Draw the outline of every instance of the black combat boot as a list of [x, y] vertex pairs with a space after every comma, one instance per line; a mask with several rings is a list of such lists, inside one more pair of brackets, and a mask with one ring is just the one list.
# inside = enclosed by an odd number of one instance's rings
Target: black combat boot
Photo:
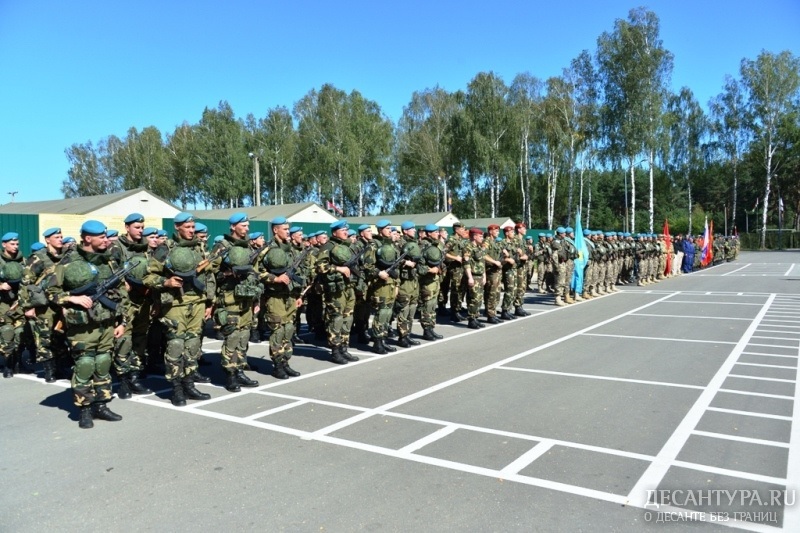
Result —
[[438, 340], [443, 338], [443, 336], [435, 332], [434, 328], [424, 328], [423, 333], [423, 340], [433, 341]]
[[13, 377], [14, 373], [14, 367], [15, 363], [13, 354], [5, 355], [5, 365], [3, 369], [3, 377], [8, 378]]
[[237, 376], [236, 372], [229, 372], [227, 375], [225, 389], [231, 392], [240, 392], [241, 390]]
[[515, 317], [505, 310], [504, 309], [500, 315], [500, 319], [509, 321], [515, 319]]
[[52, 383], [56, 381], [55, 372], [56, 372], [55, 363], [52, 359], [44, 361], [42, 364], [44, 372], [44, 378], [47, 383]]
[[295, 370], [290, 367], [288, 361], [286, 361], [282, 363], [282, 364], [284, 372], [290, 377], [297, 377], [301, 375], [301, 373]]
[[79, 427], [82, 429], [89, 429], [94, 427], [92, 416], [91, 407], [89, 406], [80, 406], [79, 421]]
[[181, 407], [186, 406], [186, 399], [182, 383], [180, 379], [176, 379], [171, 381], [173, 386], [173, 393], [171, 399], [171, 403], [175, 406]]
[[497, 316], [492, 316], [487, 319], [487, 322], [490, 324], [498, 324], [502, 323], [502, 319], [501, 321]]
[[382, 338], [374, 338], [374, 344], [372, 349], [374, 353], [381, 355], [389, 353], [384, 343]]
[[397, 343], [399, 347], [406, 348], [410, 347], [411, 345], [410, 340], [408, 336], [400, 336]]
[[211, 398], [210, 394], [200, 392], [195, 386], [195, 380], [190, 376], [183, 378], [182, 383], [185, 395], [187, 399], [198, 400], [208, 400]]
[[343, 351], [341, 346], [334, 346], [331, 350], [331, 362], [338, 364], [347, 364], [348, 360], [343, 356], [342, 351]]
[[450, 317], [452, 322], [457, 323], [463, 322], [465, 320], [464, 319], [459, 313], [454, 311], [455, 312], [451, 312]]
[[522, 306], [517, 306], [515, 309], [514, 315], [518, 317], [523, 317], [528, 316], [531, 314], [530, 313], [524, 310]]
[[283, 361], [279, 361], [273, 360], [273, 370], [271, 375], [277, 379], [284, 380], [290, 378], [289, 374], [285, 370]]
[[119, 386], [117, 392], [117, 396], [121, 399], [130, 399], [132, 394], [128, 377], [128, 374], [122, 374], [120, 378]]
[[482, 327], [481, 326], [476, 318], [469, 318], [467, 326], [470, 329], [479, 329]]
[[137, 371], [132, 371], [128, 376], [128, 382], [131, 392], [138, 395], [147, 394], [151, 394], [153, 391], [145, 386], [140, 380], [140, 373]]
[[258, 381], [251, 379], [245, 375], [243, 370], [239, 369], [236, 373], [237, 380], [241, 386], [249, 388], [256, 387], [259, 385]]
[[251, 329], [250, 332], [249, 342], [252, 343], [256, 343], [256, 344], [261, 342], [261, 340], [259, 332], [257, 329]]
[[199, 371], [195, 371], [190, 377], [193, 382], [198, 383], [209, 383], [212, 381], [209, 377], [202, 375]]
[[93, 403], [91, 406], [91, 416], [94, 418], [112, 422], [122, 420], [122, 416], [119, 415], [111, 411], [108, 407], [106, 402], [102, 402], [98, 403]]
[[354, 362], [359, 361], [359, 357], [356, 356], [350, 353], [348, 349], [348, 346], [345, 344], [340, 347], [340, 353], [343, 358], [350, 362]]

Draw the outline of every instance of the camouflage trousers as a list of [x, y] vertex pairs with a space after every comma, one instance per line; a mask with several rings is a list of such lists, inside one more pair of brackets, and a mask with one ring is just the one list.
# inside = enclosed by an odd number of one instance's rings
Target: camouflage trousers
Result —
[[486, 283], [483, 288], [486, 313], [487, 318], [495, 317], [497, 313], [497, 309], [500, 302], [501, 287], [502, 271], [499, 269], [495, 269], [486, 271]]
[[502, 311], [513, 311], [516, 291], [517, 275], [517, 268], [505, 268], [502, 272], [502, 284], [503, 288]]
[[451, 268], [448, 268], [448, 275], [450, 278], [449, 291], [450, 289], [450, 308], [451, 312], [456, 312], [462, 310], [465, 297], [464, 275], [464, 271], [462, 267], [455, 267]]
[[[331, 347], [346, 346], [349, 341], [349, 336], [353, 321], [353, 316], [355, 304], [355, 297], [354, 288], [347, 286], [344, 291], [330, 292], [326, 292], [324, 299], [324, 315], [328, 342]], [[389, 316], [391, 316], [391, 305], [389, 308]]]
[[147, 346], [147, 335], [149, 330], [151, 305], [149, 299], [137, 302], [131, 300], [127, 316], [128, 323], [123, 336], [116, 340], [113, 367], [118, 376], [140, 371], [142, 368]]
[[480, 308], [483, 302], [484, 286], [482, 282], [483, 275], [479, 276], [474, 276], [475, 284], [471, 287], [467, 286], [467, 314], [470, 319], [477, 319], [479, 314]]
[[166, 371], [165, 376], [169, 381], [177, 380], [194, 374], [197, 370], [199, 358], [201, 354], [202, 342], [201, 337], [205, 311], [205, 303], [202, 299], [188, 304], [168, 307], [160, 319], [165, 328], [166, 345], [165, 360]]
[[403, 337], [408, 336], [411, 332], [414, 316], [418, 307], [420, 287], [418, 279], [403, 280], [401, 281], [395, 304], [398, 311], [397, 316], [397, 326], [399, 336]]
[[568, 293], [572, 291], [572, 284], [574, 276], [575, 265], [573, 260], [569, 260], [564, 264], [566, 265], [565, 278], [566, 290]]
[[293, 355], [293, 350], [291, 340], [295, 332], [295, 327], [293, 319], [297, 309], [295, 296], [286, 295], [267, 295], [265, 303], [265, 315], [267, 323], [272, 333], [269, 340], [270, 357], [274, 363], [288, 362]]
[[554, 265], [555, 287], [555, 296], [564, 298], [568, 290], [567, 275], [567, 266], [566, 262], [560, 262], [556, 265]]
[[537, 266], [537, 285], [540, 293], [545, 292], [547, 288], [545, 279], [546, 269], [546, 265], [544, 261], [541, 261]]
[[420, 278], [420, 301], [419, 305], [420, 311], [420, 323], [423, 328], [434, 328], [436, 324], [436, 308], [438, 304], [438, 300], [440, 288], [440, 283], [437, 276], [429, 276]]
[[216, 309], [213, 316], [215, 327], [219, 329], [223, 337], [223, 342], [220, 353], [222, 367], [226, 373], [231, 374], [247, 368], [247, 353], [249, 346], [249, 340], [251, 328], [255, 321], [253, 310], [254, 300], [246, 300], [241, 303], [229, 305]]
[[528, 266], [531, 261], [526, 261], [518, 266], [516, 270], [517, 274], [513, 304], [516, 307], [521, 307], [524, 302], [524, 296], [527, 290], [528, 282]]
[[114, 323], [112, 319], [101, 323], [94, 322], [81, 325], [70, 325], [66, 332], [68, 342], [74, 362], [74, 370], [71, 382], [73, 393], [73, 401], [75, 405], [80, 407], [111, 401], [112, 395], [110, 370], [112, 363], [112, 357], [111, 353], [114, 345]]
[[390, 325], [392, 317], [392, 313], [395, 300], [396, 289], [394, 283], [386, 283], [382, 281], [376, 281], [370, 289], [369, 294], [369, 301], [374, 315], [371, 329], [373, 338], [378, 339], [382, 339], [386, 338], [388, 329]]

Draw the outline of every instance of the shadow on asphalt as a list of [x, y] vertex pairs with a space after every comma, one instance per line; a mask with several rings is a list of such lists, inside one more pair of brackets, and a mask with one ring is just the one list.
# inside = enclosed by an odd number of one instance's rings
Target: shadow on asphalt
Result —
[[40, 403], [42, 406], [61, 409], [67, 413], [69, 420], [78, 421], [78, 410], [73, 403], [73, 398], [72, 389], [68, 388], [66, 389], [60, 389], [55, 393], [43, 399]]

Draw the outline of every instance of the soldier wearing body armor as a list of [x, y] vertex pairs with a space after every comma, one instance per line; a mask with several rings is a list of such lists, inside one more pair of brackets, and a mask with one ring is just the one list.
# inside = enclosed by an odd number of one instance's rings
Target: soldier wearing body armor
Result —
[[258, 263], [259, 275], [265, 289], [265, 318], [271, 333], [269, 338], [270, 354], [273, 365], [273, 378], [286, 379], [301, 375], [288, 364], [293, 354], [292, 339], [295, 333], [295, 318], [298, 307], [302, 303], [300, 292], [306, 281], [299, 271], [294, 273], [290, 272], [296, 253], [291, 241], [289, 224], [285, 217], [277, 217], [271, 221], [272, 238], [269, 243], [264, 254], [260, 256]]
[[353, 273], [355, 278], [354, 290], [356, 300], [354, 310], [354, 331], [357, 336], [357, 341], [362, 344], [368, 344], [373, 340], [368, 333], [370, 313], [370, 303], [368, 299], [368, 281], [373, 273], [369, 271], [368, 265], [374, 267], [377, 244], [372, 235], [372, 229], [370, 225], [364, 224], [357, 228], [358, 237], [353, 247], [354, 254], [362, 256], [358, 263], [357, 272]]
[[119, 380], [117, 394], [120, 399], [129, 399], [132, 394], [149, 394], [153, 392], [138, 381], [146, 359], [147, 337], [150, 323], [151, 303], [150, 291], [143, 285], [142, 280], [146, 272], [148, 242], [143, 238], [144, 216], [138, 213], [132, 213], [124, 219], [125, 233], [109, 245], [109, 254], [113, 257], [117, 264], [122, 265], [136, 257], [138, 268], [127, 276], [129, 289], [128, 294], [129, 301], [125, 311], [126, 328], [124, 334], [116, 340], [113, 366]]
[[42, 362], [45, 381], [49, 383], [55, 382], [61, 368], [64, 376], [68, 375], [67, 368], [71, 367], [71, 363], [66, 345], [66, 338], [61, 330], [54, 329], [58, 320], [56, 310], [47, 299], [45, 291], [46, 287], [45, 282], [54, 271], [56, 264], [62, 260], [62, 234], [60, 228], [53, 227], [43, 231], [45, 246], [32, 254], [29, 258], [23, 274], [23, 287], [20, 293], [20, 303], [32, 332], [37, 360]]
[[[313, 265], [315, 258], [311, 254], [310, 248], [297, 267], [295, 275], [296, 281], [302, 281], [302, 283], [293, 283], [292, 288], [292, 294], [298, 301], [294, 321], [294, 330], [291, 340], [293, 345], [299, 344], [303, 342], [298, 334], [302, 325], [301, 317], [303, 310], [303, 298], [307, 288], [313, 279]], [[301, 256], [309, 245], [303, 233], [303, 228], [299, 226], [293, 226], [289, 228], [289, 237], [294, 256], [297, 257]]]
[[469, 230], [469, 242], [464, 248], [462, 254], [462, 263], [464, 267], [464, 276], [467, 289], [468, 304], [467, 308], [468, 318], [467, 327], [471, 329], [479, 329], [486, 326], [478, 321], [478, 316], [483, 298], [484, 286], [486, 282], [484, 257], [485, 251], [483, 244], [484, 234], [480, 228], [474, 227]]
[[397, 312], [398, 346], [407, 347], [421, 344], [410, 336], [411, 331], [419, 300], [420, 287], [418, 278], [420, 263], [422, 258], [421, 249], [416, 239], [416, 229], [413, 222], [406, 221], [401, 224], [402, 235], [399, 242], [401, 253], [406, 255], [406, 260], [399, 265], [399, 286], [395, 306]]
[[538, 236], [538, 241], [534, 247], [534, 257], [536, 264], [536, 287], [539, 293], [541, 294], [545, 293], [547, 288], [545, 282], [546, 266], [550, 263], [549, 252], [548, 254], [549, 247], [547, 241], [547, 233], [540, 233]]
[[112, 352], [115, 340], [123, 335], [126, 327], [124, 310], [127, 304], [127, 296], [124, 283], [120, 282], [103, 294], [97, 292], [100, 285], [108, 281], [121, 266], [107, 252], [109, 243], [104, 223], [90, 219], [81, 226], [80, 244], [60, 261], [47, 281], [47, 297], [51, 303], [61, 308], [61, 317], [74, 362], [72, 382], [74, 404], [80, 408], [79, 427], [85, 429], [93, 427], [93, 418], [117, 422], [123, 418], [109, 410], [108, 405], [112, 398], [110, 369], [112, 364]]
[[253, 268], [248, 236], [249, 230], [249, 219], [245, 213], [235, 213], [229, 217], [230, 232], [214, 246], [211, 254], [222, 258], [216, 273], [216, 292], [212, 314], [215, 326], [223, 336], [223, 342], [221, 350], [221, 363], [226, 376], [225, 388], [232, 392], [239, 392], [242, 387], [258, 387], [258, 381], [250, 379], [244, 372], [247, 367], [247, 358], [251, 329], [255, 316], [259, 310], [259, 302], [263, 289]]
[[344, 219], [331, 224], [331, 246], [321, 249], [315, 267], [323, 296], [324, 313], [328, 343], [331, 349], [331, 362], [338, 364], [345, 364], [349, 361], [358, 361], [357, 357], [348, 352], [349, 337], [352, 326], [355, 303], [355, 280], [349, 265], [354, 256], [348, 236], [349, 226]]
[[419, 272], [420, 301], [419, 305], [420, 311], [420, 323], [423, 329], [423, 339], [431, 341], [442, 339], [442, 335], [435, 332], [438, 299], [441, 281], [444, 252], [441, 242], [438, 237], [438, 226], [429, 224], [424, 227], [426, 235], [420, 241], [420, 245], [422, 257]]
[[513, 226], [503, 227], [504, 237], [501, 243], [501, 252], [503, 256], [502, 263], [502, 278], [503, 296], [501, 306], [502, 312], [499, 317], [504, 320], [512, 320], [516, 318], [514, 311], [514, 307], [516, 291], [517, 273], [517, 264], [519, 260], [519, 247], [515, 235], [515, 230]]
[[216, 289], [213, 274], [221, 261], [220, 257], [212, 264], [206, 258], [206, 250], [203, 243], [195, 237], [195, 221], [193, 215], [183, 212], [174, 217], [175, 234], [158, 247], [148, 263], [148, 273], [144, 279], [144, 284], [153, 291], [158, 303], [158, 319], [165, 326], [166, 346], [165, 359], [166, 377], [173, 387], [171, 401], [174, 406], [186, 406], [186, 399], [207, 400], [211, 395], [199, 391], [195, 386], [195, 382], [207, 383], [211, 381], [198, 373], [198, 360], [202, 349], [201, 339], [203, 323], [211, 318]]
[[565, 303], [570, 304], [575, 303], [576, 299], [573, 296], [572, 282], [575, 268], [574, 260], [578, 258], [578, 253], [574, 238], [574, 229], [569, 226], [565, 228], [564, 243], [567, 249], [567, 255], [568, 259], [566, 263], [565, 276]]
[[21, 340], [25, 323], [24, 311], [20, 306], [20, 290], [24, 271], [23, 256], [19, 251], [19, 235], [14, 232], [8, 232], [2, 236], [2, 251], [0, 255], [0, 354], [3, 358], [3, 376], [7, 378], [13, 376], [19, 365]]
[[[324, 312], [323, 289], [321, 282], [314, 285], [306, 294], [306, 319], [309, 329], [314, 332], [316, 339], [327, 339], [327, 334], [324, 319]], [[314, 266], [319, 258], [320, 254], [328, 252], [333, 247], [334, 243], [329, 240], [327, 234], [323, 231], [316, 232], [316, 251], [311, 253], [314, 255]], [[313, 270], [316, 274], [316, 265]]]
[[486, 282], [484, 286], [484, 293], [483, 298], [488, 324], [498, 324], [502, 322], [497, 315], [497, 309], [500, 303], [501, 286], [503, 271], [503, 261], [505, 258], [502, 242], [498, 242], [499, 238], [500, 227], [496, 224], [490, 224], [487, 229], [487, 235], [484, 242], [485, 254], [484, 258]]
[[393, 307], [398, 289], [399, 268], [389, 271], [401, 254], [392, 240], [390, 220], [382, 219], [375, 223], [379, 233], [375, 238], [377, 246], [374, 255], [374, 264], [370, 268], [370, 279], [368, 297], [373, 314], [373, 318], [371, 335], [374, 343], [373, 348], [374, 353], [383, 354], [396, 351], [395, 348], [385, 343], [391, 320]]
[[453, 226], [454, 233], [447, 241], [445, 247], [445, 263], [447, 271], [443, 282], [442, 291], [449, 295], [450, 307], [450, 314], [452, 322], [460, 322], [465, 319], [460, 313], [463, 307], [465, 285], [462, 283], [464, 271], [463, 260], [463, 249], [468, 242], [467, 237], [467, 231], [461, 223], [455, 223]]
[[552, 243], [553, 255], [552, 253], [553, 272], [555, 279], [555, 305], [560, 306], [565, 306], [564, 298], [567, 290], [566, 277], [566, 264], [569, 259], [569, 249], [564, 241], [565, 235], [565, 227], [558, 227], [556, 230], [556, 236]]
[[594, 286], [596, 277], [596, 261], [598, 260], [594, 242], [591, 237], [593, 232], [588, 228], [583, 230], [583, 238], [587, 252], [587, 260], [584, 272], [583, 289], [582, 295], [583, 299], [592, 299], [592, 290]]

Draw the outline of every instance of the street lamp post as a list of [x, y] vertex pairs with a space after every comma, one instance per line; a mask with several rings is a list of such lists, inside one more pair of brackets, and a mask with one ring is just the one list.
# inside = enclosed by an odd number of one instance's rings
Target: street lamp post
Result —
[[[447, 177], [445, 176], [438, 176], [441, 181], [443, 185], [443, 211], [448, 211], [448, 207], [447, 184]], [[438, 205], [438, 200], [437, 203]]]
[[260, 180], [259, 155], [251, 152], [247, 155], [253, 160], [254, 164], [254, 197], [256, 206], [260, 206], [261, 204], [260, 192], [261, 194]]

